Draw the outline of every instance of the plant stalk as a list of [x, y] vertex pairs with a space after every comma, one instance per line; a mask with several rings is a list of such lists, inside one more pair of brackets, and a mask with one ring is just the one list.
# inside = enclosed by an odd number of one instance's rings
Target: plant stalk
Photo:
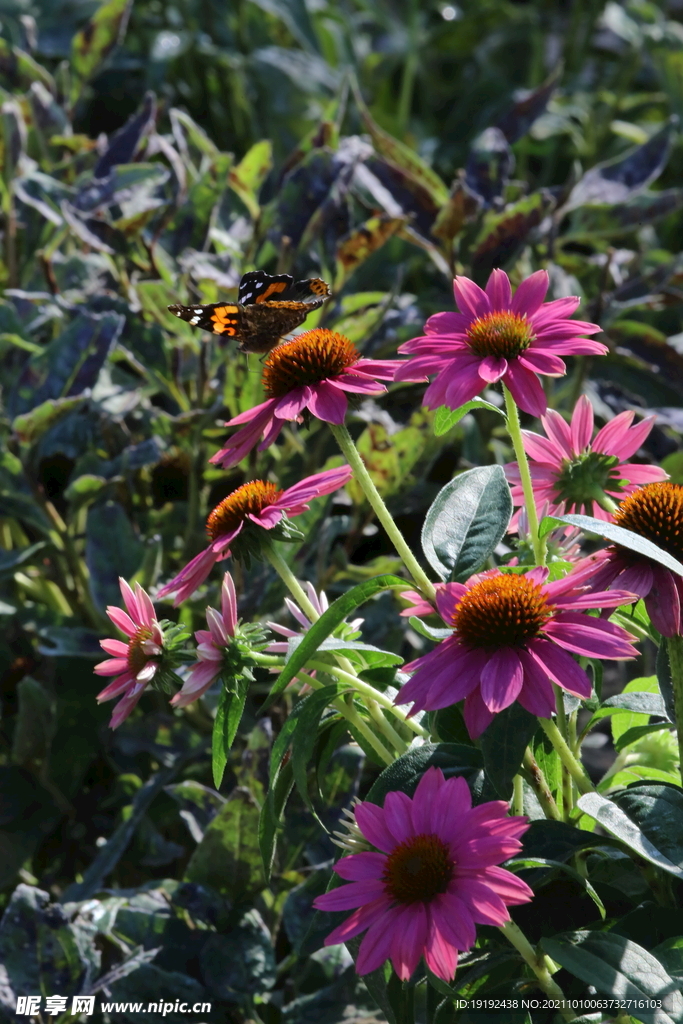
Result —
[[320, 616], [308, 597], [303, 588], [285, 561], [274, 546], [269, 546], [264, 549], [264, 553], [299, 605], [302, 610], [311, 622], [315, 622]]
[[671, 680], [673, 692], [679, 750], [679, 771], [683, 780], [683, 636], [675, 635], [666, 639], [670, 666]]
[[539, 523], [528, 459], [524, 448], [518, 409], [513, 397], [505, 385], [502, 386], [506, 405], [507, 419], [507, 429], [512, 442], [519, 468], [533, 551], [537, 564], [541, 566], [545, 565], [547, 556], [546, 543], [539, 535]]
[[[342, 697], [337, 697], [330, 703], [366, 740], [375, 751], [384, 764], [389, 765], [393, 763], [395, 759], [358, 713], [355, 708]], [[297, 677], [302, 682], [307, 684], [313, 689], [320, 689], [325, 685], [314, 677], [302, 672], [298, 672]]]
[[348, 430], [345, 425], [328, 424], [348, 464], [352, 467], [356, 479], [398, 553], [419, 589], [431, 602], [435, 602], [436, 594], [434, 586], [424, 572], [394, 521], [387, 507], [377, 489]]
[[573, 754], [554, 721], [549, 719], [539, 718], [539, 724], [548, 737], [561, 760], [581, 793], [593, 792], [595, 788], [582, 765]]
[[545, 775], [533, 756], [531, 750], [527, 747], [523, 760], [523, 766], [527, 773], [527, 779], [533, 790], [547, 818], [554, 820], [562, 820], [562, 816], [546, 780]]
[[[563, 991], [553, 979], [548, 968], [548, 962], [544, 955], [535, 951], [522, 931], [511, 919], [510, 921], [500, 927], [500, 931], [520, 954], [535, 975], [540, 988], [547, 996], [564, 1004], [565, 998]], [[574, 1021], [576, 1014], [568, 1008], [558, 1010], [565, 1021]]]

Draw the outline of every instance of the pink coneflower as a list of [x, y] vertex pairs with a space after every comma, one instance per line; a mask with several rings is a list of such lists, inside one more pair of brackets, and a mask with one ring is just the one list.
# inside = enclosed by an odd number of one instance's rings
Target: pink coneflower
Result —
[[[293, 637], [302, 635], [310, 628], [312, 623], [300, 608], [289, 598], [285, 596], [285, 604], [294, 618], [302, 628], [298, 631], [272, 621], [265, 622], [272, 631], [287, 639], [269, 643], [265, 650], [269, 653], [288, 653], [288, 640]], [[306, 582], [305, 587], [309, 601], [320, 617], [330, 606], [325, 592], [321, 591], [319, 596], [311, 582]], [[363, 622], [363, 618], [358, 618], [349, 623], [344, 623], [345, 630], [344, 637], [348, 638], [348, 633], [355, 633]]]
[[432, 766], [423, 774], [412, 799], [402, 792], [388, 792], [382, 808], [368, 801], [355, 804], [356, 824], [364, 836], [379, 852], [360, 852], [341, 859], [334, 866], [335, 873], [351, 882], [314, 899], [315, 908], [327, 911], [355, 911], [325, 939], [325, 946], [345, 942], [366, 930], [357, 958], [356, 971], [361, 975], [374, 971], [389, 958], [399, 979], [408, 981], [423, 956], [428, 969], [446, 982], [455, 975], [459, 951], [470, 950], [476, 939], [476, 924], [501, 926], [511, 919], [506, 906], [525, 903], [533, 898], [533, 892], [524, 881], [497, 865], [521, 851], [520, 837], [529, 826], [525, 817], [507, 817], [508, 805], [502, 801], [486, 802], [472, 809], [470, 792], [463, 777], [445, 779], [441, 770]]
[[199, 630], [194, 633], [198, 643], [197, 652], [198, 661], [190, 670], [181, 690], [169, 702], [176, 707], [184, 707], [201, 697], [223, 671], [225, 652], [234, 637], [237, 626], [237, 604], [235, 586], [230, 573], [225, 573], [221, 590], [221, 612], [207, 606], [206, 615], [208, 630]]
[[472, 577], [466, 584], [450, 583], [436, 591], [439, 614], [455, 632], [426, 655], [404, 667], [415, 674], [394, 699], [400, 704], [415, 702], [411, 712], [444, 708], [464, 699], [464, 716], [471, 738], [476, 738], [485, 730], [495, 714], [517, 701], [532, 714], [548, 719], [557, 709], [552, 682], [584, 700], [591, 695], [591, 682], [569, 652], [589, 657], [616, 659], [635, 658], [636, 652], [630, 643], [634, 638], [618, 625], [583, 614], [588, 609], [614, 607], [634, 601], [632, 593], [618, 591], [586, 593], [585, 585], [579, 589], [574, 575], [547, 584], [548, 569], [539, 567], [525, 574], [501, 573], [494, 570]]
[[561, 356], [571, 354], [605, 354], [606, 346], [583, 336], [602, 330], [598, 325], [569, 319], [581, 302], [578, 297], [567, 297], [543, 304], [549, 283], [546, 271], [538, 271], [522, 282], [512, 297], [510, 282], [503, 270], [493, 270], [484, 291], [467, 277], [455, 277], [453, 288], [460, 312], [441, 312], [430, 317], [425, 326], [425, 336], [413, 339], [400, 347], [399, 352], [413, 356], [395, 375], [395, 381], [415, 379], [416, 375], [438, 374], [425, 393], [424, 404], [428, 409], [445, 405], [454, 409], [475, 397], [490, 384], [502, 380], [521, 409], [535, 416], [546, 413], [546, 397], [536, 374], [561, 377], [567, 370]]
[[301, 421], [304, 410], [321, 420], [336, 424], [343, 424], [348, 404], [346, 393], [374, 395], [387, 391], [381, 380], [393, 380], [396, 368], [403, 364], [397, 360], [372, 360], [362, 358], [352, 342], [342, 335], [326, 329], [318, 328], [301, 334], [273, 349], [264, 361], [262, 380], [268, 399], [263, 403], [231, 419], [225, 426], [248, 424], [230, 438], [223, 449], [209, 460], [228, 468], [240, 462], [262, 436], [258, 449], [262, 451], [275, 441], [285, 423], [289, 421]]
[[[577, 568], [584, 580], [597, 589], [610, 588], [614, 583], [634, 593], [633, 600], [643, 599], [652, 624], [664, 636], [668, 637], [683, 633], [681, 610], [683, 606], [683, 578], [659, 563], [619, 545], [613, 545], [586, 558]], [[647, 484], [624, 499], [614, 513], [614, 520], [616, 524], [651, 541], [679, 561], [683, 563], [683, 486], [666, 481]], [[591, 564], [595, 571], [590, 573]]]
[[110, 723], [112, 729], [117, 728], [135, 707], [147, 685], [157, 673], [163, 651], [163, 633], [156, 618], [152, 601], [140, 584], [136, 583], [134, 592], [124, 578], [119, 578], [121, 592], [127, 611], [114, 606], [107, 607], [107, 614], [113, 623], [129, 638], [128, 642], [112, 639], [100, 640], [100, 646], [113, 657], [98, 664], [94, 668], [95, 674], [103, 676], [117, 676], [114, 680], [97, 695], [97, 701], [101, 703], [123, 694], [122, 698], [115, 707]]
[[[586, 395], [578, 400], [569, 426], [559, 413], [549, 409], [541, 419], [547, 438], [528, 431], [523, 431], [525, 450], [530, 460], [530, 468], [538, 511], [547, 503], [547, 515], [573, 512], [587, 514], [611, 522], [613, 514], [604, 507], [633, 493], [639, 485], [666, 479], [667, 473], [659, 467], [630, 463], [625, 461], [636, 453], [651, 431], [656, 417], [651, 416], [632, 426], [634, 411], [622, 412], [600, 430], [592, 441], [594, 422], [593, 409]], [[524, 499], [518, 464], [510, 463], [504, 467], [512, 488], [513, 503], [523, 507]], [[513, 530], [517, 527], [518, 511], [510, 524]]]
[[315, 497], [332, 493], [348, 482], [352, 475], [352, 469], [347, 465], [310, 476], [285, 490], [280, 490], [273, 482], [254, 480], [242, 485], [220, 502], [208, 516], [206, 528], [210, 542], [209, 546], [192, 559], [177, 575], [158, 592], [159, 599], [175, 592], [174, 606], [178, 606], [192, 594], [208, 576], [214, 564], [230, 555], [233, 543], [240, 534], [240, 542], [253, 540], [254, 526], [270, 531], [277, 526], [285, 516], [291, 517], [301, 514], [309, 508], [308, 502]]

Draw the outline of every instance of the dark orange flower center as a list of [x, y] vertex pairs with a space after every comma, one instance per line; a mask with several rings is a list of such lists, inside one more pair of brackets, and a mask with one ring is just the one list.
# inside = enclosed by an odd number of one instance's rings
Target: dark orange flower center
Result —
[[499, 311], [488, 314], [473, 321], [467, 330], [470, 347], [475, 354], [481, 357], [491, 356], [508, 359], [516, 357], [530, 346], [535, 337], [530, 324], [525, 316], [521, 316], [510, 311]]
[[497, 648], [519, 645], [539, 635], [554, 609], [548, 602], [541, 586], [524, 575], [506, 574], [482, 580], [473, 586], [463, 597], [458, 604], [453, 615], [453, 622], [461, 639], [469, 645], [479, 648]]
[[207, 534], [212, 542], [221, 536], [232, 531], [245, 521], [250, 514], [257, 515], [280, 498], [283, 492], [277, 488], [275, 484], [260, 480], [255, 480], [244, 484], [225, 498], [213, 510], [208, 517], [206, 526]]
[[153, 638], [153, 631], [150, 627], [142, 625], [138, 627], [134, 637], [130, 641], [128, 645], [127, 660], [129, 670], [136, 676], [145, 666], [150, 661], [150, 657], [146, 654], [142, 648], [144, 642]]
[[405, 841], [396, 847], [388, 857], [384, 873], [382, 877], [387, 895], [399, 903], [410, 904], [420, 901], [429, 902], [437, 895], [445, 892], [453, 875], [454, 865], [447, 844], [434, 834], [420, 834]]
[[314, 329], [274, 348], [265, 360], [262, 381], [269, 398], [281, 398], [297, 388], [318, 383], [329, 378], [337, 377], [359, 360], [360, 355], [351, 341], [342, 335], [326, 329]]
[[614, 513], [615, 522], [620, 526], [648, 539], [673, 556], [679, 559], [683, 558], [683, 486], [669, 482], [657, 482], [645, 485], [623, 500]]

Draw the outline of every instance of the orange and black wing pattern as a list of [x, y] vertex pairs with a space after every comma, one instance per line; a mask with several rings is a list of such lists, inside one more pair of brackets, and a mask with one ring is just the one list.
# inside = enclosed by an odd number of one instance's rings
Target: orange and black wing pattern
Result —
[[177, 304], [168, 307], [169, 311], [179, 318], [200, 329], [229, 338], [241, 338], [241, 311], [239, 305], [222, 302], [207, 305], [187, 306]]

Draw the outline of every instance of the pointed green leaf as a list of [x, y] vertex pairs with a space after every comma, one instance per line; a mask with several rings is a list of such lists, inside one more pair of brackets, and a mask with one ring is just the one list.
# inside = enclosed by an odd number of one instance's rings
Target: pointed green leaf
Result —
[[464, 580], [481, 568], [503, 537], [512, 515], [512, 497], [502, 466], [486, 466], [467, 471], [456, 477], [440, 491], [427, 513], [422, 532], [422, 547], [428, 562], [443, 580]]

